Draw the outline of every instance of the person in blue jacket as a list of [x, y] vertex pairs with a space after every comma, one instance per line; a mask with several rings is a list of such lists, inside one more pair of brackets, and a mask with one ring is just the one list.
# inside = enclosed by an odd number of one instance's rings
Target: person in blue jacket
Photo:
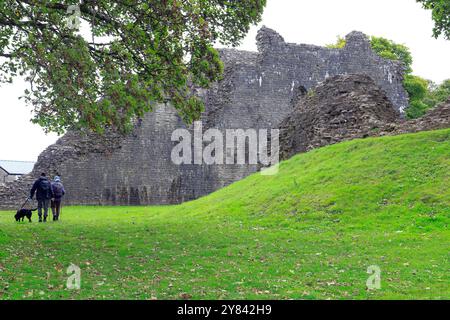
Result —
[[53, 221], [58, 221], [60, 216], [62, 199], [65, 194], [65, 190], [63, 185], [59, 176], [54, 176], [54, 180], [51, 184], [52, 192], [53, 194], [53, 198], [51, 202], [51, 206], [53, 217]]

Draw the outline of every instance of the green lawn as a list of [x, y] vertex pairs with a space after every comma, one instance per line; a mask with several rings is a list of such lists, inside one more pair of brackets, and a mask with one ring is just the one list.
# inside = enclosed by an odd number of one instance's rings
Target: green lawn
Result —
[[[205, 299], [450, 299], [450, 233], [448, 229], [450, 214], [449, 174], [450, 170], [450, 129], [438, 131], [348, 142], [320, 149], [297, 156], [281, 164], [280, 173], [275, 176], [254, 175], [202, 199], [178, 206], [158, 207], [65, 207], [60, 223], [14, 223], [13, 212], [0, 212], [0, 299], [178, 299], [182, 298]], [[66, 268], [72, 263], [81, 267], [81, 291], [66, 290]], [[372, 265], [381, 267], [381, 290], [366, 290], [367, 268]]]

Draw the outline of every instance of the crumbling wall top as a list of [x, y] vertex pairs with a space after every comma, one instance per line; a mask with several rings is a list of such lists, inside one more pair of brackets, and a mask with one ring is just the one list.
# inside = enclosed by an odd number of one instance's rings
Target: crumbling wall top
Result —
[[346, 36], [346, 44], [345, 49], [347, 50], [360, 51], [370, 51], [371, 49], [371, 45], [369, 37], [365, 34], [361, 32], [357, 31], [353, 31]]
[[283, 46], [285, 44], [285, 40], [284, 39], [280, 34], [273, 30], [264, 26], [258, 31], [256, 39], [257, 41], [257, 47], [259, 52], [262, 53], [268, 50], [272, 50], [277, 47]]

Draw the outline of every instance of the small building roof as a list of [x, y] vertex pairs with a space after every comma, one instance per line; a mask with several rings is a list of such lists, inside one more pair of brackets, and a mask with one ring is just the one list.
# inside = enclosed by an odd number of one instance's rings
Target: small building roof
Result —
[[35, 163], [34, 162], [26, 161], [20, 161], [4, 160], [0, 160], [0, 167], [10, 175], [22, 175], [30, 173], [33, 169]]

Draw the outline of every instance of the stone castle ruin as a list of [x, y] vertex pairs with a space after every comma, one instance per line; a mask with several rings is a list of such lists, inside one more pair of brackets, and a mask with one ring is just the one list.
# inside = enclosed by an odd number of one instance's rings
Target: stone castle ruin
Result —
[[[29, 186], [41, 171], [61, 175], [67, 191], [66, 203], [85, 205], [128, 205], [173, 204], [191, 200], [210, 193], [254, 173], [259, 169], [257, 165], [174, 165], [171, 160], [171, 151], [176, 143], [171, 141], [172, 131], [186, 127], [172, 107], [167, 104], [161, 105], [138, 122], [133, 133], [124, 137], [112, 133], [100, 138], [92, 134], [85, 135], [69, 132], [41, 154], [31, 174], [14, 183], [0, 188], [0, 207], [16, 207], [24, 198]], [[368, 76], [386, 96], [394, 112], [401, 113], [408, 104], [407, 94], [402, 85], [404, 68], [401, 63], [384, 59], [373, 52], [368, 38], [361, 32], [352, 32], [347, 37], [347, 45], [342, 49], [332, 49], [311, 45], [286, 43], [282, 37], [273, 30], [263, 27], [257, 34], [258, 53], [226, 49], [219, 50], [225, 65], [224, 79], [198, 94], [204, 99], [206, 109], [202, 116], [203, 129], [216, 128], [220, 130], [231, 129], [277, 129], [284, 120], [288, 118], [302, 95], [327, 79], [340, 75], [358, 74]]]

